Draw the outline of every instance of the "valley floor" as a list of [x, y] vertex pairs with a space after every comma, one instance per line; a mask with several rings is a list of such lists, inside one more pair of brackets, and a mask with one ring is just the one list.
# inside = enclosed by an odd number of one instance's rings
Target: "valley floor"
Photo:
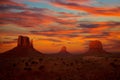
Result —
[[59, 55], [41, 55], [43, 56], [33, 57], [27, 57], [9, 58], [0, 58], [0, 80], [120, 80], [120, 58], [110, 57], [92, 56], [71, 55], [65, 55], [67, 56]]

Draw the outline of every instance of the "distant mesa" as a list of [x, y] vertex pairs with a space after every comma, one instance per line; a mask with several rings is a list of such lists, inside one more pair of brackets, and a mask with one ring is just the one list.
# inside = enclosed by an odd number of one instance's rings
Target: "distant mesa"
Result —
[[91, 50], [95, 50], [99, 51], [103, 50], [103, 47], [101, 42], [97, 40], [93, 41], [92, 40], [89, 44], [89, 49]]
[[65, 46], [63, 46], [59, 52], [59, 54], [71, 54], [67, 51], [67, 47]]
[[102, 42], [98, 40], [94, 40], [96, 41], [91, 41], [89, 44], [89, 48], [87, 52], [88, 53], [95, 54], [97, 54], [102, 53], [100, 54], [105, 53], [109, 53], [107, 52], [103, 49], [103, 47]]
[[17, 47], [28, 48], [33, 48], [33, 41], [31, 39], [31, 43], [29, 37], [25, 36], [19, 36], [18, 39]]
[[[11, 57], [30, 57], [37, 56], [41, 56], [42, 53], [37, 51], [37, 50], [34, 49], [33, 44], [33, 40], [30, 40], [30, 38], [26, 36], [20, 36], [22, 35], [18, 36], [17, 46], [14, 48], [2, 54], [0, 54], [0, 56]], [[103, 49], [103, 46], [101, 41], [97, 40], [94, 41], [92, 41], [89, 43], [89, 47], [88, 51], [83, 55], [87, 55], [91, 54], [89, 55], [93, 54], [98, 55], [102, 55], [100, 54], [104, 55], [104, 53], [109, 53]], [[60, 50], [57, 55], [70, 55], [70, 53], [71, 52], [67, 51], [67, 47], [65, 46], [63, 46]]]
[[33, 45], [33, 41], [31, 40], [30, 42], [30, 38], [26, 36], [19, 36], [18, 39], [17, 46], [11, 50], [8, 51], [0, 55], [7, 57], [28, 57], [39, 56], [43, 53], [37, 51], [37, 50], [34, 49]]

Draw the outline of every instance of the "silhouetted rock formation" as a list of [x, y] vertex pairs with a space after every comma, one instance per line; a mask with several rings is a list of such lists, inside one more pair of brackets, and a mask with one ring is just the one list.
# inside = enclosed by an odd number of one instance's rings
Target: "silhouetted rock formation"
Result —
[[103, 49], [103, 45], [102, 45], [101, 41], [97, 40], [93, 41], [92, 40], [89, 44], [89, 48], [87, 52], [87, 53], [94, 54], [98, 54], [109, 53], [107, 52]]
[[91, 41], [89, 45], [89, 50], [92, 51], [103, 51], [103, 47], [101, 42], [97, 40], [93, 41]]
[[11, 50], [8, 51], [0, 55], [4, 56], [8, 57], [6, 56], [11, 57], [28, 57], [26, 56], [31, 57], [29, 56], [33, 57], [31, 56], [35, 57], [33, 56], [38, 56], [42, 53], [40, 52], [39, 52], [33, 48], [33, 41], [32, 40], [30, 41], [29, 37], [25, 36], [19, 36], [18, 38], [18, 42], [16, 47]]
[[67, 49], [64, 45], [59, 52], [59, 54], [70, 54], [67, 50]]
[[18, 39], [18, 47], [22, 47], [26, 48], [31, 47], [32, 49], [33, 46], [32, 41], [31, 43], [29, 37], [25, 36], [19, 36]]

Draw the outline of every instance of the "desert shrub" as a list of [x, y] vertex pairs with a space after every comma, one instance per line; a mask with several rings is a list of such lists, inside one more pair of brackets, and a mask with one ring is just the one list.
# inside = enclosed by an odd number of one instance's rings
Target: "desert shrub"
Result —
[[22, 62], [24, 63], [25, 61], [23, 58]]
[[84, 64], [86, 62], [82, 61], [81, 60], [81, 64]]
[[70, 66], [73, 66], [73, 63], [71, 61]]
[[117, 66], [114, 62], [111, 62], [110, 65], [114, 68], [118, 67]]
[[63, 61], [61, 62], [65, 65], [67, 64]]
[[39, 61], [43, 61], [43, 58], [39, 58]]
[[54, 65], [57, 65], [57, 63], [54, 63]]
[[117, 62], [118, 60], [119, 59], [114, 59], [114, 62]]
[[25, 62], [25, 66], [29, 66], [29, 63], [27, 62]]
[[59, 77], [55, 80], [63, 80], [61, 79], [63, 78]]
[[66, 66], [69, 66], [69, 64], [66, 64]]
[[32, 58], [30, 58], [29, 57], [28, 62], [30, 62], [34, 59]]
[[75, 63], [78, 64], [78, 62], [79, 61], [75, 60]]
[[79, 70], [81, 69], [77, 67], [78, 68], [76, 68], [78, 72]]
[[39, 70], [43, 70], [45, 67], [46, 66], [42, 65], [39, 67]]
[[38, 62], [34, 61], [32, 61], [31, 64], [38, 64]]
[[24, 70], [31, 71], [33, 69], [30, 67], [25, 67]]
[[63, 58], [61, 58], [61, 61], [63, 61]]
[[16, 67], [18, 65], [15, 63], [14, 62], [13, 67]]

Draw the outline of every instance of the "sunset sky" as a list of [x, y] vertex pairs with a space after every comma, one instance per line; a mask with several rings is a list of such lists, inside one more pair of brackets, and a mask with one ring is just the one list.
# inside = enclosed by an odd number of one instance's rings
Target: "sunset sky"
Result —
[[100, 40], [103, 44], [104, 48], [108, 51], [115, 52], [120, 52], [120, 0], [0, 0], [0, 53], [4, 52], [16, 46], [17, 39], [19, 35], [23, 35], [28, 36], [34, 41], [34, 48], [42, 52], [47, 53], [58, 52], [62, 46], [67, 46], [68, 50], [69, 51], [73, 53], [82, 52], [86, 51], [88, 49], [88, 45], [89, 41], [94, 40]]

